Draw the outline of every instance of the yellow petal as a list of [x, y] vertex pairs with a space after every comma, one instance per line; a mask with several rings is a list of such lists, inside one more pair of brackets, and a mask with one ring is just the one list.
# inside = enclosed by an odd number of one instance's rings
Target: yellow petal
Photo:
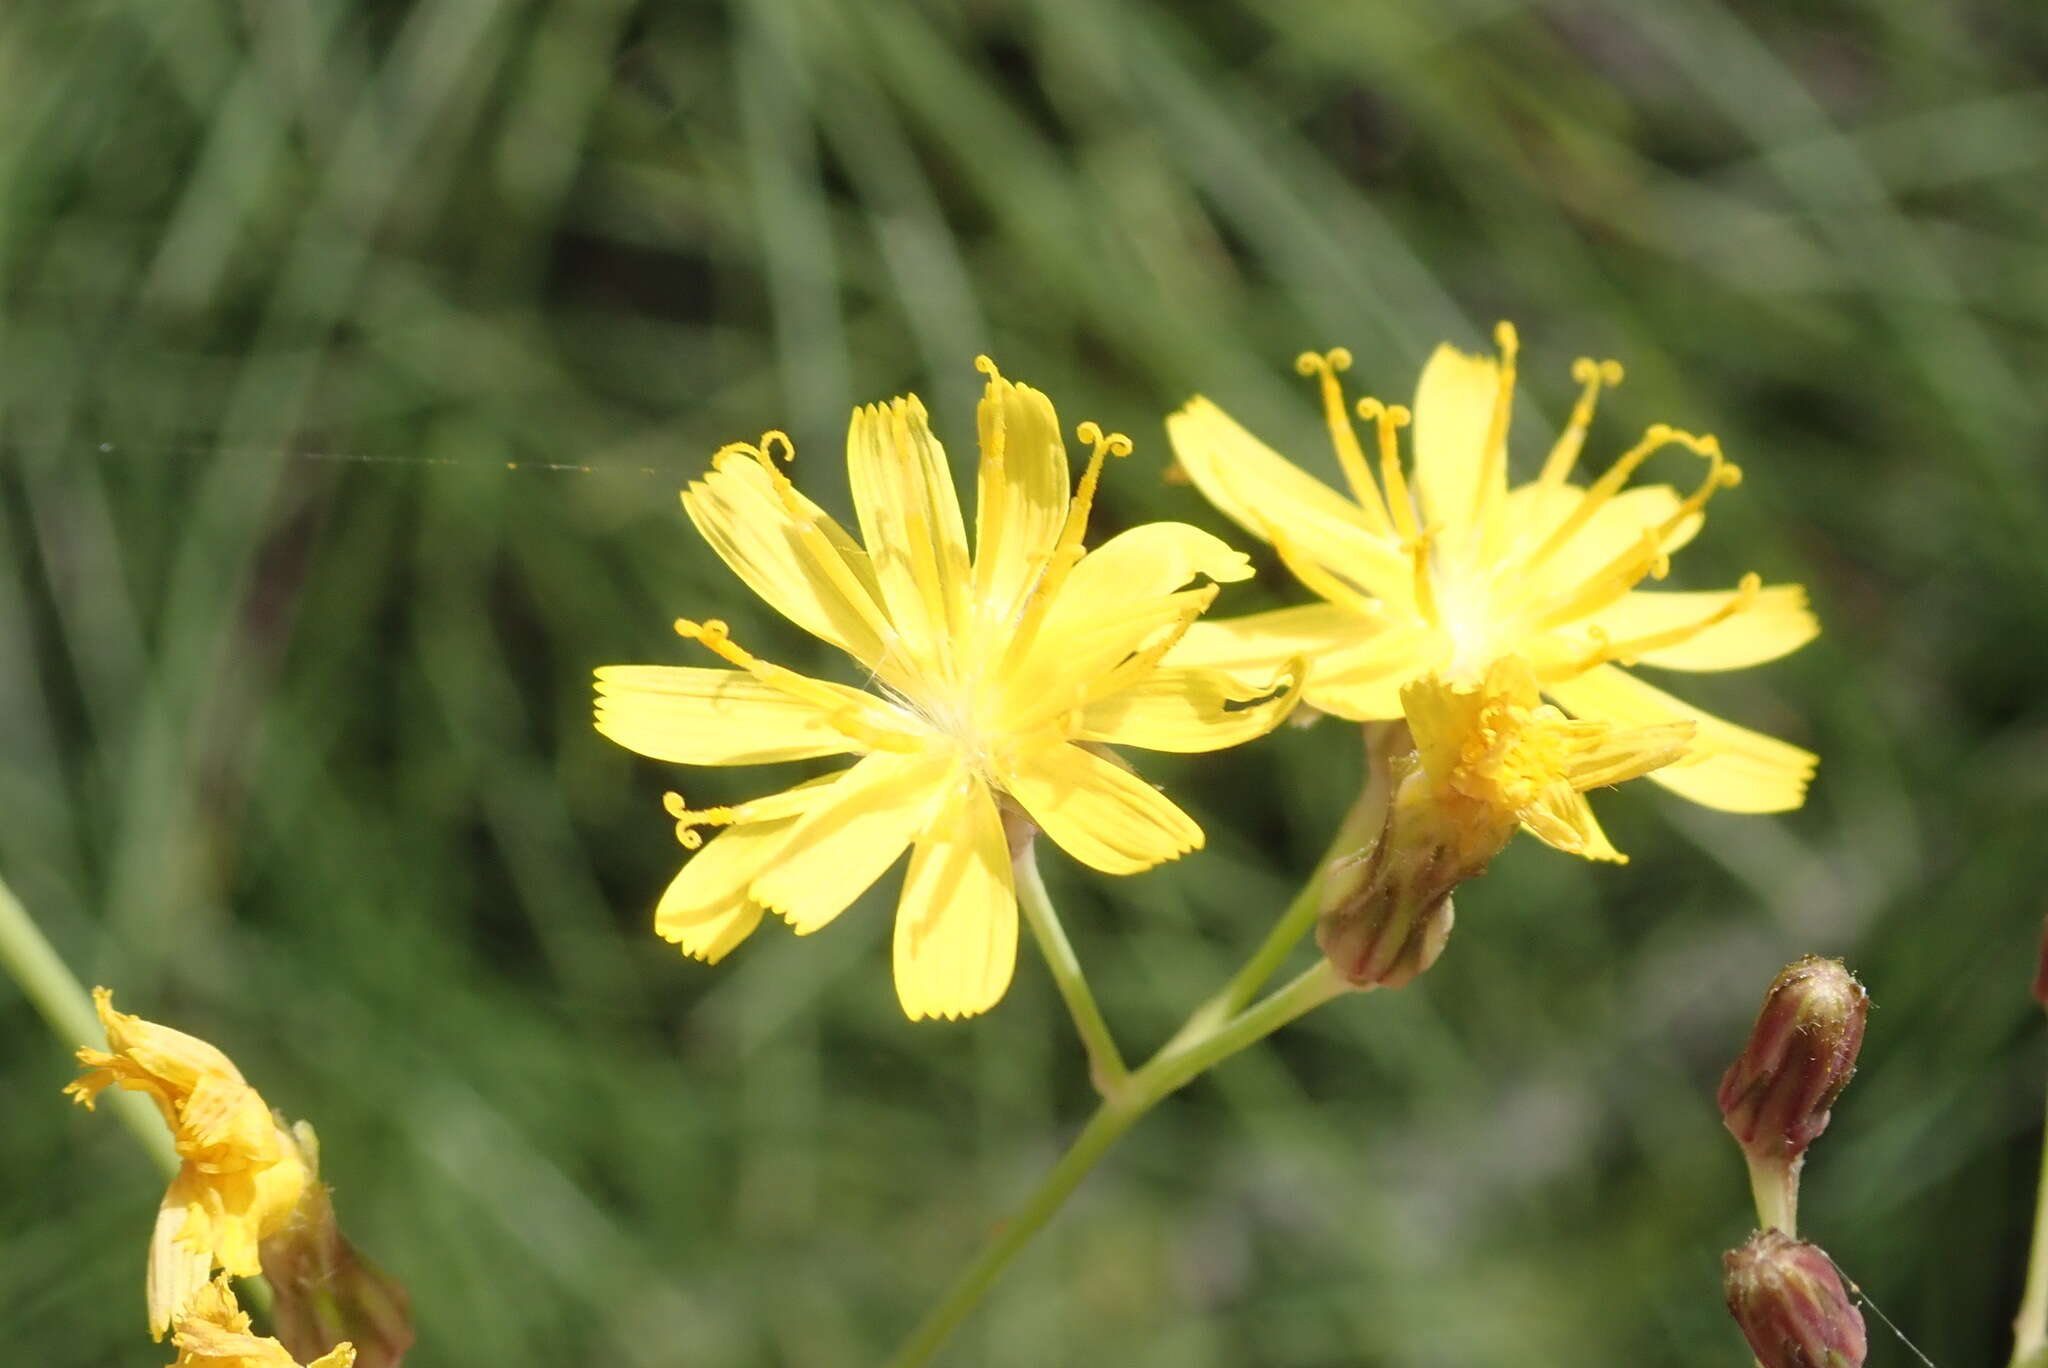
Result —
[[1403, 716], [1402, 685], [1424, 674], [1446, 669], [1455, 648], [1449, 635], [1434, 627], [1404, 624], [1311, 659], [1304, 694], [1305, 703], [1323, 712], [1352, 721], [1386, 720]]
[[1600, 826], [1585, 796], [1564, 782], [1547, 786], [1531, 807], [1520, 814], [1524, 828], [1554, 848], [1589, 859], [1623, 863], [1627, 860], [1611, 843]]
[[146, 1275], [146, 1300], [152, 1339], [161, 1340], [176, 1316], [206, 1287], [214, 1263], [211, 1247], [196, 1248], [185, 1236], [187, 1221], [193, 1207], [202, 1197], [203, 1180], [186, 1165], [174, 1178], [161, 1202], [151, 1240]]
[[1132, 655], [1178, 631], [1212, 601], [1216, 591], [1213, 586], [1157, 597], [1135, 599], [1063, 595], [1022, 660], [1011, 666], [1004, 683], [1002, 728], [1012, 732], [1026, 731], [1085, 703], [1100, 690], [1111, 670]]
[[114, 1008], [111, 991], [101, 986], [94, 991], [96, 1010], [112, 1055], [92, 1050], [91, 1066], [109, 1070], [115, 1077], [93, 1085], [96, 1089], [110, 1082], [153, 1094], [165, 1110], [167, 1121], [175, 1128], [177, 1121], [172, 1105], [206, 1076], [222, 1076], [239, 1081], [243, 1077], [224, 1053], [207, 1041]]
[[930, 428], [922, 403], [914, 396], [855, 409], [848, 430], [848, 463], [851, 491], [863, 537], [890, 618], [919, 673], [946, 674], [955, 642], [965, 633], [968, 560], [963, 520], [945, 454]]
[[[1818, 625], [1800, 585], [1765, 586], [1747, 607], [1682, 642], [1638, 653], [1641, 664], [1696, 672], [1741, 668], [1773, 660], [1800, 648], [1818, 634]], [[1739, 598], [1739, 591], [1671, 592], [1636, 590], [1588, 620], [1588, 625], [1602, 629], [1611, 642], [1624, 643], [1701, 622]]]
[[1125, 599], [1166, 595], [1200, 576], [1219, 582], [1235, 582], [1250, 578], [1254, 572], [1249, 558], [1214, 536], [1183, 522], [1158, 522], [1139, 525], [1114, 536], [1078, 561], [1060, 591], [1061, 601], [1106, 598]]
[[749, 885], [749, 896], [786, 918], [798, 934], [809, 934], [831, 921], [890, 867], [925, 826], [943, 795], [951, 758], [941, 754], [879, 752], [865, 757], [819, 793], [814, 805], [790, 831], [780, 858]]
[[1209, 401], [1198, 396], [1166, 421], [1168, 432], [1179, 464], [1213, 505], [1253, 534], [1266, 539], [1275, 528], [1308, 558], [1362, 585], [1381, 598], [1405, 598], [1410, 580], [1410, 561], [1396, 546], [1372, 532], [1357, 506], [1259, 441]]
[[1466, 354], [1447, 344], [1440, 344], [1427, 363], [1419, 380], [1414, 405], [1414, 471], [1426, 522], [1441, 528], [1446, 538], [1456, 543], [1468, 529], [1485, 460], [1487, 440], [1499, 387], [1499, 366], [1495, 357]]
[[1133, 686], [1089, 705], [1080, 715], [1075, 739], [1174, 752], [1205, 752], [1232, 746], [1261, 736], [1278, 726], [1299, 701], [1301, 691], [1297, 680], [1279, 680], [1273, 688], [1246, 688], [1227, 672], [1202, 669], [1156, 669]]
[[206, 1168], [253, 1166], [278, 1162], [283, 1153], [272, 1114], [259, 1095], [241, 1077], [215, 1073], [199, 1078], [181, 1108], [178, 1143], [180, 1152], [191, 1158], [207, 1158]]
[[[761, 682], [743, 670], [658, 666], [607, 666], [597, 670], [596, 730], [627, 749], [659, 760], [694, 765], [763, 764], [851, 752], [859, 746], [831, 724], [828, 713], [818, 705]], [[826, 681], [812, 681], [819, 689], [844, 697], [849, 714], [863, 717], [875, 706], [872, 696]]]
[[979, 410], [980, 462], [974, 572], [974, 599], [996, 620], [1009, 620], [1057, 541], [1068, 512], [1070, 479], [1067, 456], [1055, 411], [1043, 392], [1005, 380], [991, 368]]
[[1003, 785], [1049, 837], [1077, 860], [1105, 873], [1131, 875], [1200, 847], [1204, 841], [1199, 825], [1153, 787], [1117, 765], [1073, 744], [1058, 744], [1012, 759], [1003, 769]]
[[894, 978], [901, 1006], [912, 1021], [930, 1017], [958, 1018], [986, 1011], [1001, 999], [1013, 976], [1018, 936], [1018, 916], [1008, 844], [994, 798], [981, 779], [961, 771], [929, 831], [914, 845], [894, 929]]
[[[1565, 545], [1550, 553], [1534, 572], [1541, 582], [1530, 586], [1532, 593], [1547, 585], [1551, 592], [1578, 585], [1628, 551], [1640, 545], [1644, 530], [1662, 526], [1680, 507], [1683, 499], [1670, 485], [1648, 485], [1625, 489], [1599, 507]], [[1516, 545], [1527, 553], [1541, 546], [1578, 505], [1585, 491], [1574, 485], [1546, 487], [1531, 484], [1510, 491], [1507, 506], [1507, 523], [1515, 530]], [[1693, 513], [1677, 524], [1662, 545], [1667, 554], [1678, 550], [1690, 542], [1704, 524], [1704, 514]]]
[[655, 932], [693, 957], [715, 964], [755, 930], [764, 912], [760, 904], [747, 897], [747, 885], [769, 865], [800, 818], [793, 816], [729, 827], [712, 838], [687, 861], [659, 899], [654, 920]]
[[1588, 719], [1638, 727], [1689, 721], [1698, 729], [1686, 760], [1652, 771], [1648, 777], [1690, 800], [1721, 810], [1756, 813], [1790, 810], [1801, 806], [1818, 757], [1796, 746], [1731, 724], [1658, 690], [1612, 665], [1603, 665], [1569, 680], [1544, 684], [1545, 691], [1569, 712]]
[[1313, 663], [1327, 653], [1352, 646], [1377, 633], [1381, 625], [1339, 605], [1321, 602], [1230, 618], [1206, 618], [1194, 624], [1164, 659], [1167, 666], [1221, 669], [1246, 682], [1270, 680], [1283, 663], [1298, 656]]
[[1564, 778], [1575, 791], [1612, 786], [1684, 759], [1691, 749], [1698, 730], [1692, 722], [1675, 722], [1654, 726], [1616, 727], [1606, 722], [1580, 720], [1551, 723], [1547, 730], [1559, 749]]
[[871, 666], [889, 673], [879, 592], [869, 558], [834, 520], [785, 481], [776, 479], [754, 459], [730, 456], [683, 492], [682, 501], [694, 525], [735, 574], [769, 605], [801, 627]]

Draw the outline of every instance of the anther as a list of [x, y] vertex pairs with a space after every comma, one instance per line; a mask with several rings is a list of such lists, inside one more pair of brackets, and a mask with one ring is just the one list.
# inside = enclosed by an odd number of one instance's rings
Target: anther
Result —
[[676, 822], [678, 840], [686, 849], [695, 850], [703, 846], [703, 837], [696, 827], [731, 825], [743, 819], [743, 814], [738, 807], [721, 806], [691, 811], [681, 793], [670, 791], [663, 795], [663, 807]]
[[1131, 439], [1119, 432], [1105, 433], [1094, 420], [1085, 420], [1076, 426], [1077, 439], [1096, 448], [1098, 454], [1103, 452], [1120, 457], [1130, 455], [1134, 447]]
[[1590, 357], [1579, 357], [1572, 363], [1571, 378], [1583, 388], [1566, 427], [1555, 443], [1538, 478], [1538, 484], [1547, 487], [1563, 484], [1576, 464], [1595, 413], [1600, 388], [1619, 385], [1625, 376], [1620, 363], [1612, 360], [1597, 361]]

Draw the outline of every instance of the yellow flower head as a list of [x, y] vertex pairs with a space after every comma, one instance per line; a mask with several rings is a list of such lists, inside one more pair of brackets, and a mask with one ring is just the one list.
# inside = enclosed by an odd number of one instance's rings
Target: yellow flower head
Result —
[[1000, 1000], [1013, 972], [1018, 918], [1002, 808], [1013, 805], [1077, 860], [1110, 874], [1137, 873], [1201, 845], [1202, 831], [1185, 813], [1101, 747], [1113, 743], [1174, 752], [1219, 749], [1260, 735], [1282, 720], [1298, 690], [1273, 691], [1286, 663], [1247, 683], [1244, 672], [1162, 667], [1161, 659], [1214, 597], [1215, 583], [1249, 576], [1247, 559], [1207, 533], [1175, 522], [1140, 525], [1084, 552], [1083, 532], [1106, 457], [1129, 452], [1128, 438], [1080, 425], [1092, 454], [1074, 491], [1055, 410], [1041, 392], [1007, 381], [982, 357], [988, 381], [979, 409], [979, 496], [973, 557], [944, 453], [914, 395], [854, 411], [847, 454], [860, 541], [799, 492], [775, 464], [793, 453], [782, 433], [718, 451], [711, 471], [682, 495], [689, 518], [736, 574], [779, 613], [854, 658], [865, 688], [810, 678], [762, 661], [734, 644], [722, 622], [681, 620], [676, 627], [731, 667], [612, 666], [597, 671], [597, 730], [637, 753], [689, 765], [754, 764], [841, 755], [860, 757], [838, 773], [734, 807], [691, 810], [676, 794], [668, 800], [684, 846], [697, 847], [702, 826], [725, 828], [685, 865], [658, 905], [656, 930], [694, 956], [716, 962], [774, 909], [801, 935], [827, 924], [910, 848], [894, 939], [895, 986], [910, 1018], [977, 1014]]
[[[1340, 494], [1284, 460], [1207, 400], [1197, 397], [1167, 422], [1179, 464], [1217, 508], [1269, 542], [1322, 603], [1194, 626], [1169, 662], [1253, 673], [1300, 654], [1314, 662], [1303, 696], [1316, 709], [1359, 720], [1399, 717], [1405, 683], [1433, 672], [1450, 681], [1478, 682], [1497, 659], [1520, 656], [1542, 691], [1573, 716], [1625, 727], [1687, 722], [1695, 729], [1684, 756], [1651, 777], [1692, 800], [1729, 811], [1764, 812], [1798, 807], [1815, 765], [1811, 753], [1709, 716], [1640, 680], [1623, 666], [1702, 671], [1740, 668], [1783, 656], [1812, 638], [1818, 629], [1799, 586], [1762, 586], [1752, 574], [1731, 591], [1663, 592], [1639, 587], [1666, 574], [1670, 555], [1697, 533], [1710, 498], [1740, 479], [1714, 439], [1655, 424], [1601, 476], [1582, 488], [1571, 480], [1602, 387], [1620, 382], [1619, 365], [1582, 359], [1573, 369], [1583, 394], [1535, 481], [1509, 487], [1507, 449], [1515, 376], [1516, 334], [1502, 323], [1499, 359], [1438, 347], [1422, 374], [1414, 404], [1412, 481], [1401, 460], [1399, 430], [1412, 421], [1409, 409], [1362, 399], [1356, 412], [1373, 425], [1378, 477], [1344, 402], [1338, 375], [1351, 364], [1344, 350], [1300, 357], [1300, 370], [1320, 380], [1328, 425], [1351, 495]], [[1690, 453], [1705, 464], [1698, 484], [1683, 496], [1667, 485], [1625, 486], [1649, 457], [1671, 447]]]
[[1693, 723], [1683, 722], [1621, 728], [1603, 721], [1574, 720], [1541, 701], [1533, 672], [1517, 657], [1496, 660], [1477, 684], [1454, 684], [1432, 675], [1403, 686], [1402, 701], [1419, 762], [1442, 818], [1465, 833], [1467, 846], [1497, 848], [1517, 824], [1555, 848], [1592, 859], [1623, 860], [1597, 824], [1583, 792], [1649, 773], [1683, 758], [1694, 736]]
[[[302, 1368], [300, 1364], [277, 1339], [251, 1334], [251, 1320], [240, 1308], [225, 1276], [202, 1285], [176, 1321], [173, 1340], [180, 1353], [171, 1368]], [[344, 1342], [303, 1368], [352, 1368], [357, 1356], [352, 1344]]]
[[147, 1302], [152, 1335], [160, 1340], [176, 1315], [203, 1290], [216, 1265], [235, 1277], [259, 1275], [258, 1242], [285, 1224], [307, 1183], [307, 1171], [294, 1140], [226, 1056], [203, 1040], [113, 1009], [111, 992], [102, 986], [93, 995], [110, 1049], [81, 1048], [77, 1055], [87, 1071], [64, 1091], [89, 1109], [108, 1085], [147, 1094], [162, 1112], [182, 1162], [162, 1201], [152, 1241], [147, 1274]]

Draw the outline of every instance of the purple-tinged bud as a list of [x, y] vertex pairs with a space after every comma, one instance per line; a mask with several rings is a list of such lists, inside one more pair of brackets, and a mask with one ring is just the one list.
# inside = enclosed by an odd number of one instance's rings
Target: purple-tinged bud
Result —
[[273, 1314], [276, 1337], [295, 1358], [310, 1361], [345, 1339], [356, 1346], [355, 1368], [399, 1368], [415, 1339], [408, 1292], [401, 1283], [360, 1255], [338, 1229], [329, 1189], [317, 1179], [318, 1141], [309, 1124], [299, 1121], [292, 1132], [309, 1171], [309, 1179], [286, 1226], [261, 1242], [262, 1267], [275, 1295]]
[[1745, 1245], [1724, 1255], [1724, 1290], [1728, 1307], [1762, 1368], [1861, 1368], [1867, 1353], [1866, 1326], [1829, 1256], [1817, 1246], [1799, 1241], [1775, 1229], [1756, 1233]]
[[1515, 828], [1511, 820], [1501, 826], [1497, 840], [1484, 841], [1477, 850], [1444, 820], [1434, 787], [1412, 752], [1392, 762], [1393, 789], [1379, 837], [1360, 862], [1332, 873], [1317, 926], [1317, 944], [1338, 973], [1355, 988], [1401, 987], [1431, 967], [1445, 946], [1455, 917], [1450, 896], [1457, 884], [1479, 873]]
[[2037, 958], [2037, 968], [2033, 984], [2033, 996], [2038, 1003], [2048, 1010], [2048, 919], [2044, 919], [2043, 933]]
[[1868, 1015], [1868, 994], [1841, 962], [1810, 955], [1784, 968], [1772, 983], [1746, 1045], [1722, 1079], [1717, 1099], [1727, 1127], [1753, 1163], [1793, 1165], [1827, 1126], [1833, 1104], [1853, 1074]]

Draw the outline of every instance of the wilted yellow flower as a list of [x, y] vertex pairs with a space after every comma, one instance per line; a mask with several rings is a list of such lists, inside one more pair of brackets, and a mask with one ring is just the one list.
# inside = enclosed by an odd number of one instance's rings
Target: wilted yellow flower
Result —
[[1456, 684], [1431, 675], [1403, 686], [1402, 703], [1421, 767], [1443, 820], [1466, 832], [1466, 845], [1495, 851], [1517, 824], [1554, 848], [1591, 859], [1622, 860], [1596, 821], [1584, 792], [1654, 772], [1683, 758], [1694, 737], [1694, 723], [1684, 721], [1629, 728], [1595, 720], [1575, 720], [1541, 701], [1535, 677], [1525, 662], [1513, 656], [1494, 661], [1480, 683]]
[[1101, 747], [1108, 744], [1199, 752], [1241, 743], [1277, 725], [1298, 691], [1275, 687], [1283, 662], [1257, 681], [1207, 668], [1162, 668], [1161, 659], [1214, 597], [1213, 582], [1248, 576], [1248, 561], [1209, 533], [1176, 522], [1139, 525], [1084, 553], [1083, 532], [1106, 456], [1129, 452], [1128, 439], [1082, 424], [1092, 454], [1071, 499], [1066, 452], [1052, 405], [1041, 392], [1007, 381], [982, 357], [988, 383], [979, 408], [979, 503], [972, 560], [945, 455], [915, 396], [855, 410], [847, 439], [850, 480], [862, 543], [796, 490], [774, 463], [793, 454], [782, 433], [719, 451], [711, 472], [682, 495], [690, 519], [737, 575], [778, 612], [854, 658], [863, 688], [807, 677], [764, 662], [734, 644], [721, 622], [680, 620], [675, 626], [734, 667], [613, 666], [598, 670], [597, 729], [635, 752], [686, 765], [758, 764], [837, 755], [860, 756], [851, 768], [739, 806], [695, 810], [669, 795], [683, 845], [697, 846], [700, 826], [725, 828], [686, 864], [657, 907], [656, 930], [694, 956], [714, 962], [754, 930], [767, 907], [804, 935], [826, 925], [910, 848], [894, 939], [895, 986], [909, 1017], [971, 1015], [993, 1006], [1014, 969], [1017, 911], [1002, 810], [1012, 804], [1077, 860], [1110, 874], [1133, 874], [1200, 846], [1203, 833], [1184, 812]]
[[[302, 1368], [278, 1340], [253, 1334], [250, 1318], [241, 1310], [225, 1276], [203, 1285], [177, 1319], [172, 1339], [180, 1353], [171, 1368]], [[356, 1350], [344, 1341], [303, 1368], [349, 1368], [356, 1361]]]
[[1360, 863], [1333, 870], [1318, 920], [1317, 941], [1334, 968], [1356, 987], [1399, 987], [1429, 968], [1443, 949], [1453, 924], [1451, 894], [1459, 884], [1482, 873], [1520, 826], [1557, 848], [1592, 859], [1622, 860], [1597, 824], [1583, 792], [1655, 771], [1685, 755], [1694, 724], [1681, 721], [1634, 728], [1569, 717], [1541, 700], [1530, 668], [1516, 656], [1493, 661], [1480, 682], [1452, 683], [1432, 674], [1403, 686], [1401, 697], [1414, 750], [1395, 761], [1383, 829]]
[[[1752, 574], [1731, 591], [1659, 592], [1637, 587], [1666, 573], [1669, 555], [1696, 534], [1711, 496], [1740, 479], [1715, 439], [1657, 425], [1586, 488], [1570, 482], [1601, 388], [1620, 381], [1619, 365], [1582, 359], [1573, 371], [1584, 392], [1535, 481], [1509, 488], [1506, 452], [1515, 376], [1516, 334], [1503, 323], [1498, 360], [1439, 347], [1422, 373], [1414, 405], [1413, 497], [1397, 448], [1410, 411], [1366, 398], [1357, 410], [1376, 427], [1378, 480], [1348, 413], [1337, 376], [1351, 361], [1343, 350], [1300, 357], [1300, 370], [1320, 378], [1328, 426], [1352, 496], [1343, 496], [1284, 460], [1207, 400], [1198, 397], [1167, 421], [1176, 456], [1194, 482], [1220, 510], [1269, 542], [1322, 603], [1195, 625], [1169, 662], [1256, 672], [1299, 654], [1313, 662], [1303, 696], [1312, 707], [1354, 720], [1397, 718], [1405, 683], [1428, 674], [1471, 683], [1507, 655], [1525, 659], [1542, 691], [1575, 717], [1625, 726], [1691, 722], [1695, 732], [1684, 756], [1651, 777], [1696, 802], [1730, 811], [1777, 811], [1799, 806], [1816, 762], [1810, 752], [1717, 719], [1645, 683], [1622, 666], [1701, 671], [1740, 668], [1786, 655], [1818, 631], [1799, 586], [1762, 586]], [[1666, 485], [1623, 488], [1646, 459], [1669, 446], [1695, 454], [1707, 465], [1699, 485], [1683, 497]]]
[[111, 991], [101, 986], [93, 995], [110, 1050], [80, 1049], [77, 1056], [88, 1071], [64, 1090], [88, 1109], [109, 1085], [145, 1093], [156, 1103], [172, 1133], [181, 1164], [163, 1198], [151, 1244], [147, 1275], [147, 1303], [152, 1336], [159, 1339], [185, 1305], [204, 1289], [215, 1266], [237, 1277], [261, 1273], [257, 1242], [287, 1221], [308, 1179], [295, 1141], [222, 1051], [197, 1038], [113, 1009]]

